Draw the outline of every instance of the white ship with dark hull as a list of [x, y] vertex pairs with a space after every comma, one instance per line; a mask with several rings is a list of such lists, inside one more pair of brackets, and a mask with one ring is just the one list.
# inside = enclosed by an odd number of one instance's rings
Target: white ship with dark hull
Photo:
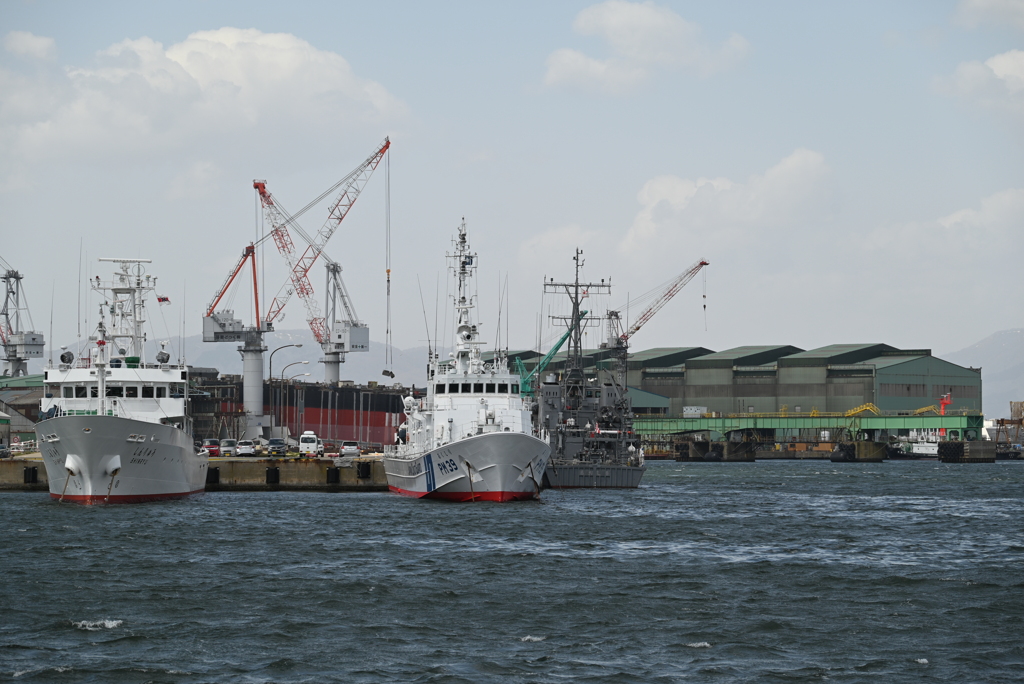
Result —
[[535, 498], [540, 494], [542, 480], [550, 451], [548, 444], [534, 435], [529, 403], [520, 396], [520, 375], [508, 371], [507, 357], [497, 354], [493, 360], [486, 363], [482, 360], [478, 330], [471, 316], [475, 298], [469, 289], [471, 275], [475, 268], [476, 255], [470, 252], [464, 222], [460, 228], [452, 258], [458, 285], [456, 300], [456, 344], [450, 359], [442, 363], [431, 350], [426, 397], [419, 399], [408, 396], [405, 400], [406, 422], [399, 431], [398, 444], [385, 449], [384, 464], [390, 490], [408, 496], [459, 501], [509, 501]]
[[40, 421], [36, 426], [38, 443], [48, 475], [51, 498], [85, 504], [134, 503], [189, 496], [204, 492], [208, 460], [206, 451], [196, 452], [186, 411], [187, 369], [183, 364], [171, 364], [168, 352], [160, 350], [154, 364], [143, 361], [144, 344], [145, 294], [155, 289], [156, 279], [145, 274], [143, 264], [150, 260], [132, 259], [100, 259], [121, 265], [111, 282], [92, 282], [93, 289], [110, 295], [101, 307], [97, 335], [90, 339], [90, 346], [78, 357], [68, 351], [62, 353], [59, 365], [44, 370], [45, 395], [40, 404]]

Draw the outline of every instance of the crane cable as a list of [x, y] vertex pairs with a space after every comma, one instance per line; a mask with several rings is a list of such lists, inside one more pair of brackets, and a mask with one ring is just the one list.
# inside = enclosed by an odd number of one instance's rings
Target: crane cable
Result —
[[706, 293], [707, 287], [707, 281], [706, 276], [707, 272], [706, 268], [702, 271], [703, 287], [703, 308], [705, 327], [705, 331], [707, 331], [707, 315], [706, 311], [707, 307], [707, 297]]
[[390, 229], [390, 153], [385, 153], [385, 228], [386, 256], [386, 334], [385, 369], [382, 374], [391, 378], [395, 377], [393, 370], [393, 360], [391, 316], [391, 252]]

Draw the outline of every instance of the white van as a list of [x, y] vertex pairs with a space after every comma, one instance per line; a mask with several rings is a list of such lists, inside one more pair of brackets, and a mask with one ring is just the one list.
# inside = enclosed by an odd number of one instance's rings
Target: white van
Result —
[[315, 457], [323, 455], [324, 449], [322, 441], [317, 438], [316, 434], [312, 431], [304, 431], [299, 439], [299, 454], [303, 457]]

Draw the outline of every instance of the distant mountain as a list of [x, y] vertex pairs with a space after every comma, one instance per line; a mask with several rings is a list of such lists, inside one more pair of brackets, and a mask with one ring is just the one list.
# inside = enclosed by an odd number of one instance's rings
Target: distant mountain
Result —
[[1008, 418], [1010, 414], [1009, 401], [1024, 401], [1024, 328], [1017, 328], [998, 332], [970, 346], [956, 352], [940, 355], [943, 359], [962, 366], [982, 367], [983, 395], [983, 408], [987, 418]]

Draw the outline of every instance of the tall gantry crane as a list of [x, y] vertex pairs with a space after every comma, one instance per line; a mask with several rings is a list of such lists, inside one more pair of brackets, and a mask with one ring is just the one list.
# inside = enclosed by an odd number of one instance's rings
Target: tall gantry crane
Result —
[[[203, 342], [242, 342], [238, 349], [243, 359], [243, 401], [249, 420], [245, 433], [246, 438], [260, 436], [264, 424], [263, 407], [263, 354], [267, 349], [262, 336], [273, 329], [274, 321], [280, 319], [284, 307], [294, 292], [303, 301], [311, 329], [324, 350], [328, 381], [338, 381], [338, 365], [347, 351], [367, 351], [369, 346], [368, 328], [356, 318], [340, 275], [340, 266], [329, 260], [323, 252], [325, 246], [349, 211], [391, 144], [387, 138], [370, 157], [349, 174], [293, 216], [287, 214], [266, 189], [266, 181], [254, 181], [271, 232], [246, 247], [240, 259], [206, 309], [203, 324]], [[272, 238], [288, 265], [289, 278], [261, 318], [260, 312], [255, 247]], [[247, 262], [251, 262], [256, 319], [253, 325], [244, 325], [230, 309], [216, 309]], [[326, 223], [311, 239], [298, 225], [296, 219], [340, 187], [340, 191], [331, 205]], [[322, 255], [328, 266], [329, 309], [327, 318], [320, 314], [309, 278], [309, 270]], [[295, 228], [309, 245], [298, 258], [288, 227]], [[341, 301], [345, 317], [339, 319], [334, 303]], [[334, 285], [340, 290], [336, 293], [331, 289]]]
[[[362, 164], [295, 215], [289, 215], [266, 189], [266, 181], [254, 181], [268, 223], [272, 226], [271, 235], [289, 267], [289, 279], [268, 307], [266, 320], [272, 324], [294, 293], [299, 297], [305, 306], [307, 323], [324, 352], [325, 378], [328, 383], [336, 383], [340, 376], [340, 365], [348, 352], [364, 352], [369, 350], [369, 329], [357, 316], [341, 275], [342, 266], [329, 258], [324, 251], [326, 244], [345, 218], [364, 187], [390, 147], [390, 142], [387, 138]], [[311, 237], [298, 225], [297, 218], [309, 208], [340, 188], [339, 192], [329, 210], [327, 220], [315, 236]], [[320, 258], [325, 262], [327, 274], [326, 296], [327, 308], [326, 315], [321, 314], [308, 273]], [[297, 257], [289, 231], [289, 226], [295, 229], [307, 245], [303, 253]]]
[[[2, 309], [0, 309], [0, 342], [4, 349], [4, 360], [6, 365], [2, 376], [17, 377], [28, 375], [27, 359], [40, 358], [44, 355], [44, 337], [42, 333], [32, 330], [33, 325], [21, 284], [23, 275], [0, 257], [0, 268], [3, 274], [0, 278], [3, 282], [5, 294]], [[26, 319], [29, 327], [25, 328]]]

